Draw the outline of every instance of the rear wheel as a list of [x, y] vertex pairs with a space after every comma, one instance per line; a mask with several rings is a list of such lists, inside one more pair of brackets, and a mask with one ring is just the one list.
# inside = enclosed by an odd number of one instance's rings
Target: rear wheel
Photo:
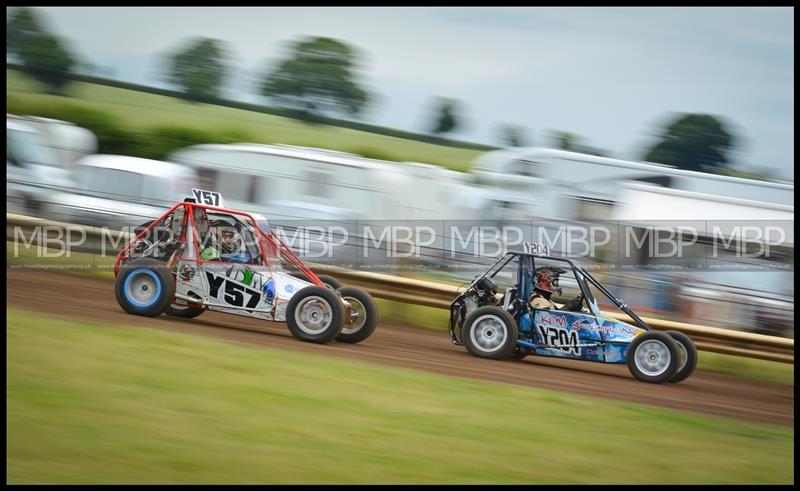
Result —
[[337, 294], [328, 288], [316, 286], [304, 287], [292, 296], [287, 306], [286, 317], [289, 329], [293, 336], [303, 341], [318, 343], [328, 343], [338, 336], [342, 329], [344, 318], [344, 308]]
[[502, 359], [511, 356], [515, 348], [518, 335], [518, 330], [516, 322], [506, 310], [494, 306], [485, 306], [477, 309], [468, 316], [464, 323], [463, 333], [464, 343], [468, 351], [475, 356], [494, 359]]
[[185, 318], [194, 318], [202, 314], [205, 309], [190, 306], [186, 305], [179, 305], [174, 303], [167, 306], [164, 311], [165, 314], [171, 316]]
[[517, 360], [521, 360], [531, 354], [529, 351], [515, 347], [511, 354], [509, 355], [509, 359]]
[[677, 371], [679, 363], [679, 356], [677, 344], [670, 335], [663, 332], [653, 331], [648, 331], [636, 337], [630, 344], [627, 350], [627, 362], [630, 372], [639, 380], [650, 383], [664, 383], [671, 379]]
[[136, 258], [123, 263], [115, 282], [115, 293], [118, 303], [127, 313], [145, 316], [156, 316], [162, 313], [173, 300], [175, 293], [175, 282], [173, 276], [162, 261], [151, 258]]
[[377, 307], [371, 296], [366, 292], [358, 288], [346, 287], [338, 290], [343, 300], [349, 302], [351, 306], [351, 318], [346, 320], [341, 332], [336, 338], [336, 341], [348, 343], [358, 343], [368, 338], [374, 331], [377, 325], [378, 317]]
[[666, 331], [667, 334], [671, 336], [676, 343], [678, 348], [679, 358], [678, 368], [675, 374], [668, 380], [671, 382], [679, 382], [684, 380], [690, 376], [696, 368], [698, 357], [696, 347], [687, 335], [678, 331]]

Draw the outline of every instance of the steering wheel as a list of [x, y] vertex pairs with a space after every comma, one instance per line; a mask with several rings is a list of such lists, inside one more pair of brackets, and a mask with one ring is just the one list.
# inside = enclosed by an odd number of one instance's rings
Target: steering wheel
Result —
[[583, 307], [584, 295], [581, 293], [572, 300], [571, 300], [565, 304], [565, 310], [572, 312], [583, 312]]

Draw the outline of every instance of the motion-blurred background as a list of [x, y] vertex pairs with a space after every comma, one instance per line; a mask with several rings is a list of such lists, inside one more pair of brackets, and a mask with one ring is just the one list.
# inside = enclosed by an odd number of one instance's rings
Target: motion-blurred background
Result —
[[[347, 226], [355, 221], [436, 225], [444, 241], [449, 224], [558, 226], [568, 224], [751, 220], [785, 225], [793, 223], [793, 23], [788, 9], [620, 9], [350, 8], [322, 9], [262, 8], [55, 8], [7, 7], [7, 212], [91, 226], [137, 225], [156, 217], [195, 186], [222, 192], [228, 206], [267, 215], [273, 226], [294, 230], [307, 224]], [[747, 260], [751, 270], [736, 270], [743, 260], [730, 256], [718, 271], [665, 270], [611, 271], [602, 274], [605, 283], [632, 306], [653, 316], [793, 338], [794, 305], [793, 238], [771, 257]], [[468, 279], [492, 260], [461, 252], [452, 258], [435, 242], [411, 266], [413, 276], [456, 281]], [[584, 261], [602, 264], [615, 252], [606, 250]], [[332, 262], [347, 263], [353, 251], [345, 246]], [[352, 249], [363, 245], [364, 238], [354, 232]]]

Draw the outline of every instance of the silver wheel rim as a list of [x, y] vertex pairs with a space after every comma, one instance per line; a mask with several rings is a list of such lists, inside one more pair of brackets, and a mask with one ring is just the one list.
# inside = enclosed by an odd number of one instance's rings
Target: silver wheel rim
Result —
[[330, 325], [332, 320], [333, 314], [332, 308], [328, 302], [319, 296], [310, 296], [300, 301], [295, 311], [295, 320], [299, 328], [304, 332], [308, 334], [315, 335], [325, 331]]
[[636, 349], [634, 356], [634, 361], [638, 370], [648, 376], [654, 377], [663, 374], [668, 368], [671, 360], [669, 351], [667, 347], [662, 341], [656, 340], [648, 340], [641, 343]]
[[151, 304], [158, 292], [158, 286], [154, 278], [148, 274], [137, 274], [131, 281], [129, 293], [136, 302], [140, 304]]
[[676, 341], [678, 349], [679, 366], [678, 371], [683, 370], [686, 365], [688, 361], [688, 352], [685, 346], [680, 342]]
[[505, 324], [501, 319], [492, 314], [487, 314], [478, 318], [472, 325], [470, 332], [470, 338], [474, 346], [478, 347], [482, 351], [486, 353], [496, 352], [502, 348], [507, 338], [508, 334]]
[[351, 297], [344, 297], [343, 299], [351, 304], [351, 312], [350, 323], [345, 325], [342, 329], [341, 334], [354, 334], [363, 328], [366, 322], [366, 309], [362, 303], [356, 299]]

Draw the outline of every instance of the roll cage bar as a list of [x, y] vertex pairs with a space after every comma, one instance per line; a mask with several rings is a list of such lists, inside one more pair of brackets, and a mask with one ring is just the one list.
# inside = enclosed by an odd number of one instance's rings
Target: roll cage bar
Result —
[[466, 290], [460, 293], [451, 303], [451, 309], [466, 293], [469, 289], [473, 287], [484, 277], [492, 278], [501, 271], [515, 258], [520, 256], [532, 258], [532, 267], [535, 272], [535, 259], [537, 258], [562, 262], [569, 264], [576, 277], [582, 294], [588, 302], [593, 314], [597, 315], [599, 309], [593, 296], [586, 282], [590, 283], [594, 286], [616, 306], [644, 330], [649, 331], [653, 329], [646, 323], [621, 300], [616, 297], [589, 273], [583, 268], [577, 265], [571, 259], [521, 252], [507, 252], [494, 263], [482, 274], [473, 279]]
[[181, 236], [177, 240], [185, 244], [186, 240], [196, 240], [195, 236], [190, 239], [186, 236], [186, 225], [189, 220], [194, 221], [194, 209], [202, 209], [208, 211], [217, 211], [232, 214], [236, 219], [236, 215], [244, 216], [251, 221], [251, 226], [256, 232], [259, 244], [259, 253], [269, 269], [269, 258], [265, 255], [267, 251], [276, 251], [279, 257], [283, 257], [300, 271], [313, 283], [318, 286], [325, 286], [318, 276], [309, 269], [271, 227], [268, 234], [262, 230], [253, 216], [246, 212], [207, 205], [188, 201], [183, 201], [175, 204], [158, 218], [154, 220], [121, 250], [116, 257], [114, 269], [114, 275], [118, 275], [122, 262], [130, 257], [130, 249], [137, 242], [146, 236], [148, 232], [180, 208], [184, 208], [188, 212], [184, 213]]

